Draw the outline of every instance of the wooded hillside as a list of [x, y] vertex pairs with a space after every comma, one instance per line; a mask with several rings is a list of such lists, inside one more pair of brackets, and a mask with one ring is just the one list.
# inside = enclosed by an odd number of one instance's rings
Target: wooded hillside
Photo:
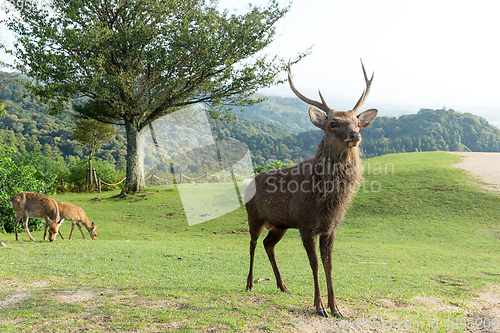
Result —
[[[490, 124], [484, 119], [469, 113], [460, 113], [450, 109], [433, 110], [423, 109], [416, 114], [393, 117], [377, 117], [373, 125], [361, 132], [363, 138], [361, 148], [366, 158], [390, 153], [424, 151], [479, 151], [500, 152], [500, 130]], [[313, 155], [323, 134], [311, 124], [304, 104], [296, 98], [270, 97], [263, 103], [250, 107], [243, 113], [235, 112], [240, 118], [228, 124], [217, 120], [211, 120], [212, 132], [218, 134], [218, 140], [235, 139], [247, 145], [252, 153], [253, 162], [259, 165], [265, 164], [272, 156], [281, 160], [288, 159], [298, 162]], [[5, 102], [7, 113], [0, 115], [0, 147], [12, 147], [22, 154], [31, 151], [38, 151], [52, 159], [65, 161], [70, 164], [75, 160], [85, 158], [85, 154], [81, 146], [75, 144], [71, 137], [74, 124], [71, 111], [58, 116], [47, 115], [48, 106], [38, 102], [32, 97], [22, 97], [27, 93], [21, 83], [14, 82], [2, 88], [0, 96]], [[119, 129], [117, 135], [97, 152], [96, 156], [111, 163], [117, 170], [123, 170], [125, 166], [126, 142], [123, 130]]]

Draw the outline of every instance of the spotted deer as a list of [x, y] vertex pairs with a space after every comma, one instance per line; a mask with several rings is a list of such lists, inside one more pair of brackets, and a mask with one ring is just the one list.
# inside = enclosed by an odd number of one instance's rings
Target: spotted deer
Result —
[[83, 225], [88, 231], [92, 239], [96, 241], [97, 233], [97, 227], [94, 223], [90, 222], [86, 214], [83, 209], [77, 206], [70, 203], [58, 202], [57, 205], [58, 205], [61, 217], [61, 223], [65, 220], [72, 220], [72, 225], [69, 237], [70, 241], [72, 238], [72, 233], [76, 225], [78, 227], [82, 235], [83, 239], [85, 239], [85, 236], [82, 230], [81, 226]]
[[312, 269], [314, 284], [314, 305], [319, 315], [329, 317], [321, 298], [318, 274], [319, 262], [316, 250], [316, 240], [319, 235], [319, 247], [327, 284], [328, 298], [328, 306], [334, 317], [344, 318], [335, 299], [332, 277], [332, 251], [337, 227], [341, 222], [354, 194], [362, 175], [359, 145], [361, 138], [359, 131], [371, 125], [379, 111], [372, 109], [357, 114], [369, 93], [373, 77], [368, 79], [363, 63], [361, 63], [366, 84], [366, 88], [352, 110], [348, 111], [337, 111], [328, 107], [320, 91], [321, 102], [309, 99], [300, 93], [293, 85], [290, 62], [288, 68], [288, 78], [291, 89], [299, 99], [314, 107], [309, 108], [310, 119], [313, 124], [324, 131], [324, 135], [313, 157], [293, 167], [263, 172], [256, 176], [245, 192], [245, 198], [250, 236], [250, 267], [247, 279], [246, 290], [252, 290], [254, 286], [253, 274], [255, 249], [259, 236], [264, 228], [270, 230], [263, 243], [275, 275], [278, 287], [281, 291], [288, 292], [277, 265], [275, 254], [275, 246], [290, 228], [298, 229]]
[[38, 193], [30, 192], [21, 192], [12, 197], [10, 204], [15, 213], [14, 227], [16, 240], [19, 241], [17, 226], [20, 219], [23, 218], [23, 226], [31, 240], [34, 241], [28, 227], [28, 222], [29, 218], [38, 219], [43, 219], [46, 221], [45, 225], [44, 240], [46, 240], [47, 230], [49, 231], [49, 239], [51, 242], [55, 240], [58, 232], [63, 240], [64, 238], [59, 230], [59, 225], [60, 215], [58, 206], [55, 200]]

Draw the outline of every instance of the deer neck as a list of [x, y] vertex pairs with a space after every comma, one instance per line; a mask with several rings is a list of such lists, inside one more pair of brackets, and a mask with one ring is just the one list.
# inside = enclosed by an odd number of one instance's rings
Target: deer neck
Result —
[[[316, 164], [320, 164], [324, 166], [333, 165], [340, 167], [348, 167], [353, 169], [353, 176], [361, 177], [361, 167], [360, 152], [358, 147], [338, 147], [334, 145], [327, 143], [325, 138], [323, 138], [319, 145], [313, 160]], [[334, 170], [331, 167], [330, 170]]]
[[[329, 210], [334, 206], [342, 206], [347, 208], [359, 182], [362, 176], [361, 169], [360, 152], [358, 147], [348, 148], [338, 148], [326, 143], [324, 138], [319, 145], [316, 153], [313, 159], [314, 166], [312, 176], [313, 183], [320, 184], [317, 188], [321, 190], [316, 192], [316, 200], [319, 205]], [[338, 212], [345, 210], [339, 209]]]

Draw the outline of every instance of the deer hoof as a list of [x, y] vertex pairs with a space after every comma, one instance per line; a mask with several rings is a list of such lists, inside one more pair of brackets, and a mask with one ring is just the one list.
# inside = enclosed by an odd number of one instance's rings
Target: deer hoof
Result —
[[320, 310], [322, 311], [318, 311], [318, 315], [322, 316], [323, 317], [328, 318], [329, 316], [327, 311], [325, 310]]
[[345, 318], [341, 312], [335, 312], [333, 315], [333, 317], [339, 319], [343, 319]]
[[253, 291], [253, 287], [246, 287], [246, 291], [248, 292]]

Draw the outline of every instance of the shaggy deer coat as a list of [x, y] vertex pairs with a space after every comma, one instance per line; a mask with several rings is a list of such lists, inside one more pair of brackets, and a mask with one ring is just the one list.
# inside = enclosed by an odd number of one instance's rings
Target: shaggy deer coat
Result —
[[269, 171], [261, 173], [250, 183], [245, 193], [245, 199], [251, 238], [250, 245], [250, 266], [246, 289], [251, 291], [254, 285], [253, 276], [254, 253], [259, 235], [265, 227], [270, 231], [264, 241], [264, 246], [272, 266], [276, 279], [278, 288], [283, 291], [287, 291], [276, 262], [274, 248], [290, 227], [300, 230], [302, 241], [307, 253], [313, 274], [315, 293], [314, 304], [320, 316], [329, 317], [321, 298], [318, 274], [319, 262], [316, 250], [316, 240], [319, 235], [319, 246], [328, 289], [328, 306], [335, 317], [343, 317], [335, 301], [332, 278], [332, 252], [336, 228], [341, 222], [355, 192], [357, 186], [362, 177], [360, 154], [358, 145], [361, 140], [359, 130], [367, 127], [374, 121], [378, 110], [372, 109], [356, 115], [368, 94], [373, 76], [369, 81], [363, 68], [367, 88], [352, 111], [340, 112], [328, 108], [320, 92], [321, 103], [306, 98], [294, 88], [289, 65], [289, 81], [291, 88], [298, 97], [307, 103], [320, 108], [310, 108], [309, 113], [312, 123], [324, 131], [324, 136], [318, 147], [314, 157], [290, 168]]

